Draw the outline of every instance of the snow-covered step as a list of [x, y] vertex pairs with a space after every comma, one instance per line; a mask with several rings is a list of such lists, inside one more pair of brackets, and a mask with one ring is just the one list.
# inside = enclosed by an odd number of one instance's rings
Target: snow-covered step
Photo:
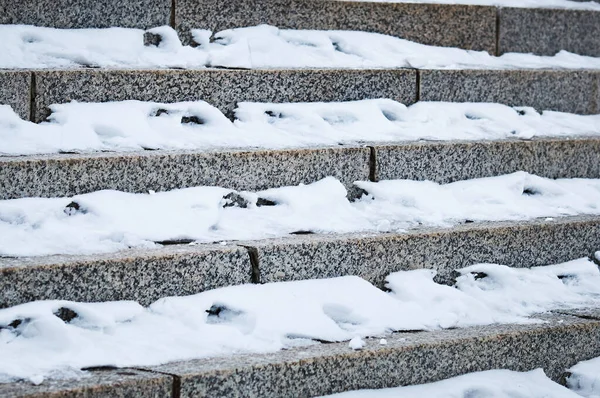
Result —
[[552, 55], [561, 50], [587, 55], [600, 56], [600, 47], [597, 38], [600, 34], [600, 12], [596, 10], [547, 9], [476, 6], [445, 4], [415, 4], [399, 2], [279, 0], [275, 1], [257, 0], [247, 0], [231, 2], [212, 0], [199, 3], [193, 0], [183, 0], [176, 3], [175, 14], [176, 28], [183, 32], [200, 27], [219, 30], [265, 23], [285, 28], [302, 29], [357, 30], [388, 34], [427, 44], [487, 51], [491, 53], [528, 52], [544, 55]]
[[460, 180], [494, 176], [520, 171], [525, 171], [549, 178], [600, 178], [600, 139], [593, 137], [573, 137], [569, 138], [538, 138], [531, 140], [507, 140], [447, 142], [367, 143], [360, 145], [339, 145], [331, 147], [268, 150], [150, 151], [117, 153], [65, 154], [0, 157], [0, 199], [70, 196], [105, 189], [112, 189], [130, 192], [162, 191], [195, 186], [220, 186], [232, 189], [255, 191], [268, 188], [310, 183], [328, 176], [336, 177], [349, 189], [352, 197], [357, 193], [352, 185], [354, 181], [393, 179], [429, 180], [444, 183]]
[[391, 387], [432, 382], [471, 372], [498, 369], [525, 371], [542, 368], [549, 377], [556, 381], [565, 375], [567, 369], [580, 362], [600, 355], [600, 321], [556, 314], [542, 317], [547, 322], [524, 325], [497, 325], [414, 333], [395, 333], [385, 339], [384, 345], [379, 338], [365, 339], [363, 349], [352, 350], [347, 343], [321, 344], [297, 348], [270, 354], [250, 354], [190, 361], [139, 369], [91, 369], [88, 377], [72, 380], [45, 380], [39, 386], [26, 381], [0, 385], [0, 395], [20, 397], [41, 397], [49, 394], [76, 395], [85, 394], [90, 397], [118, 396], [127, 394], [184, 397], [208, 396], [215, 397], [247, 396], [274, 397], [311, 397], [358, 389]]
[[[23, 117], [29, 109], [33, 121], [42, 121], [50, 114], [49, 106], [74, 100], [81, 102], [99, 102], [132, 100], [168, 102], [205, 100], [230, 116], [238, 102], [246, 101], [282, 103], [286, 102], [345, 101], [379, 98], [388, 98], [408, 105], [417, 101], [480, 102], [496, 102], [514, 106], [530, 106], [540, 110], [551, 110], [583, 114], [600, 113], [598, 95], [599, 71], [542, 70], [425, 70], [417, 71], [404, 69], [384, 70], [352, 70], [344, 69], [322, 70], [207, 70], [94, 70], [38, 71], [32, 72], [33, 82], [29, 91], [23, 92], [16, 82], [9, 85], [16, 88], [8, 93], [9, 99], [0, 98], [0, 103], [18, 103]], [[7, 80], [12, 81], [11, 73], [17, 73], [20, 78], [24, 72], [4, 72]], [[28, 107], [30, 95], [32, 99], [32, 110]]]
[[519, 268], [559, 263], [592, 255], [600, 246], [600, 218], [596, 216], [575, 216], [544, 220], [470, 223], [450, 228], [422, 228], [403, 233], [361, 233], [334, 235], [311, 235], [210, 245], [174, 245], [156, 249], [133, 249], [117, 252], [113, 254], [0, 258], [0, 289], [3, 293], [0, 308], [37, 300], [55, 299], [81, 301], [135, 300], [145, 305], [168, 295], [184, 295], [198, 293], [209, 289], [243, 283], [261, 283], [356, 275], [382, 288], [385, 279], [390, 273], [402, 270], [429, 268], [437, 270], [439, 281], [450, 281], [454, 270], [478, 263], [497, 263]]

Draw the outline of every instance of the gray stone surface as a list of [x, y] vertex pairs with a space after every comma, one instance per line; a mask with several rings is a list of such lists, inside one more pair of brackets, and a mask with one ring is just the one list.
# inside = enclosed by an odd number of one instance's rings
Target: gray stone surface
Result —
[[31, 84], [31, 73], [27, 71], [0, 70], [0, 105], [10, 105], [15, 112], [22, 118], [26, 120], [30, 120], [30, 106]]
[[214, 397], [307, 397], [365, 388], [382, 388], [431, 382], [471, 372], [495, 369], [526, 371], [542, 367], [548, 376], [557, 381], [562, 377], [564, 370], [578, 362], [600, 355], [600, 322], [558, 315], [545, 317], [546, 323], [527, 325], [501, 325], [416, 333], [396, 333], [388, 338], [388, 345], [381, 346], [378, 339], [368, 339], [366, 347], [360, 351], [352, 351], [346, 343], [325, 344], [289, 350], [267, 355], [243, 355], [170, 364], [152, 369], [181, 377], [181, 397], [209, 396]]
[[375, 176], [376, 180], [397, 179], [430, 180], [440, 183], [445, 183], [467, 179], [495, 176], [520, 171], [525, 171], [548, 178], [600, 178], [600, 139], [580, 137], [569, 139], [540, 138], [529, 141], [515, 140], [468, 142], [422, 142], [402, 144], [379, 145], [374, 147], [376, 151], [376, 169]]
[[420, 101], [476, 102], [496, 102], [513, 106], [530, 106], [540, 110], [551, 110], [583, 114], [592, 114], [598, 111], [598, 71], [551, 70], [421, 70], [420, 75]]
[[240, 70], [206, 69], [202, 70], [90, 70], [46, 71], [36, 72], [35, 121], [41, 121], [49, 115], [48, 106], [55, 103], [63, 103], [75, 100], [82, 102], [100, 102], [126, 100], [135, 100], [167, 102], [203, 100], [231, 115], [237, 102], [246, 101], [271, 102], [341, 101], [377, 98], [389, 98], [410, 104], [416, 101], [416, 72], [412, 70]]
[[244, 246], [253, 247], [257, 250], [260, 281], [264, 283], [270, 282], [357, 275], [380, 287], [384, 287], [386, 275], [398, 271], [424, 268], [437, 269], [439, 282], [450, 282], [454, 270], [479, 263], [496, 263], [518, 268], [553, 264], [589, 256], [600, 247], [600, 216], [558, 218], [551, 221], [538, 220], [523, 222], [471, 223], [445, 229], [422, 228], [404, 233], [331, 235], [309, 235], [260, 241], [244, 242]]
[[495, 39], [496, 11], [494, 7], [424, 4], [405, 4], [316, 0], [238, 0], [232, 1], [210, 0], [177, 0], [175, 23], [179, 31], [185, 33], [194, 28], [203, 28], [215, 31], [237, 27], [269, 24], [283, 28], [302, 29], [347, 30], [356, 30], [383, 33], [426, 44], [455, 47], [477, 50], [495, 51]]
[[580, 309], [557, 310], [553, 312], [559, 314], [575, 316], [586, 319], [591, 319], [600, 320], [600, 308], [578, 308]]
[[163, 191], [193, 186], [219, 186], [240, 190], [256, 190], [302, 183], [310, 183], [328, 176], [334, 176], [350, 187], [355, 180], [368, 180], [370, 151], [366, 148], [338, 146], [340, 147], [291, 150], [255, 150], [212, 152], [182, 152], [152, 151], [124, 154], [99, 153], [84, 155], [60, 155], [25, 157], [0, 157], [0, 199], [34, 196], [48, 197], [73, 195], [104, 189], [113, 189], [131, 192]]
[[548, 9], [516, 8], [499, 8], [498, 12], [499, 20], [499, 29], [498, 48], [499, 54], [511, 52], [532, 53], [543, 55], [553, 55], [562, 50], [590, 56], [600, 56], [600, 11], [580, 10]]
[[28, 382], [22, 382], [7, 384], [0, 384], [0, 396], [4, 397], [53, 398], [69, 398], [81, 397], [92, 398], [161, 397], [171, 397], [173, 388], [173, 377], [167, 375], [133, 369], [117, 369], [113, 370], [100, 370], [90, 371], [87, 377], [75, 380], [46, 380], [40, 385], [34, 385]]
[[108, 27], [147, 28], [170, 24], [171, 0], [129, 0], [125, 1], [101, 0], [27, 0], [20, 1], [12, 0], [0, 0], [0, 24], [22, 24], [63, 28], [103, 28]]
[[85, 302], [124, 300], [134, 300], [146, 305], [162, 297], [188, 295], [219, 287], [247, 283], [251, 282], [252, 267], [247, 249], [233, 245], [225, 246], [215, 244], [192, 246], [184, 245], [172, 246], [151, 250], [133, 249], [108, 255], [69, 256], [55, 256], [32, 258], [0, 258], [0, 308], [7, 307], [35, 300], [58, 299]]

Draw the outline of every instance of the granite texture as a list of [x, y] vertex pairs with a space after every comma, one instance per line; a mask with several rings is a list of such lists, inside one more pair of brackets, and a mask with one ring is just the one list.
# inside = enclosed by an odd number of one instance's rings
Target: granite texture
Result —
[[204, 69], [200, 70], [86, 70], [40, 71], [36, 73], [35, 121], [41, 121], [49, 115], [48, 105], [76, 100], [82, 102], [99, 102], [129, 100], [168, 102], [203, 100], [217, 107], [230, 117], [238, 101], [275, 102], [340, 101], [379, 98], [389, 98], [408, 104], [416, 102], [416, 72], [412, 70], [249, 70]]
[[585, 319], [589, 319], [600, 320], [600, 308], [580, 308], [578, 309], [557, 310], [553, 311], [558, 314], [568, 315], [573, 316], [579, 317]]
[[580, 137], [567, 139], [540, 138], [526, 141], [520, 140], [487, 141], [473, 142], [421, 142], [401, 144], [379, 145], [373, 147], [376, 152], [376, 161], [375, 180], [399, 179], [426, 180], [444, 183], [467, 179], [495, 176], [521, 171], [526, 171], [543, 177], [554, 178], [600, 178], [600, 139]]
[[595, 114], [598, 110], [598, 71], [552, 70], [421, 70], [420, 75], [420, 101], [476, 102], [496, 102], [512, 106], [529, 106], [539, 110], [550, 110], [582, 114]]
[[210, 0], [177, 0], [175, 21], [178, 30], [184, 35], [188, 34], [189, 29], [200, 28], [210, 29], [216, 32], [230, 28], [268, 24], [283, 28], [331, 30], [357, 30], [387, 34], [426, 44], [488, 51], [493, 53], [495, 49], [496, 9], [492, 7], [454, 5], [379, 3], [320, 0], [236, 0], [232, 1]]
[[58, 256], [23, 258], [0, 258], [0, 309], [35, 300], [56, 299], [84, 302], [123, 300], [134, 300], [145, 306], [162, 297], [188, 295], [220, 287], [251, 282], [252, 268], [247, 249], [233, 245], [226, 246], [209, 244], [194, 246], [185, 245], [171, 246], [151, 250], [133, 249], [108, 255]]
[[367, 346], [361, 351], [352, 351], [346, 343], [323, 344], [264, 355], [239, 355], [231, 357], [200, 360], [163, 365], [151, 369], [179, 376], [181, 397], [310, 397], [356, 389], [393, 387], [431, 382], [460, 375], [465, 373], [499, 368], [524, 371], [542, 367], [548, 376], [555, 380], [561, 380], [564, 370], [580, 361], [600, 356], [600, 322], [558, 315], [544, 317], [547, 323], [528, 325], [500, 325], [428, 332], [396, 333], [389, 337], [387, 346], [381, 346], [378, 339], [367, 339]]
[[498, 36], [498, 48], [499, 54], [511, 52], [532, 53], [543, 55], [553, 55], [562, 50], [574, 53], [596, 57], [600, 56], [600, 12], [588, 10], [543, 9], [525, 8], [507, 8], [498, 8], [499, 27]]
[[31, 72], [26, 71], [4, 70], [0, 70], [0, 105], [10, 105], [15, 112], [22, 118], [26, 120], [30, 120], [30, 102], [32, 79]]
[[124, 1], [104, 0], [26, 0], [22, 1], [10, 0], [0, 0], [0, 24], [22, 24], [60, 28], [105, 28], [113, 26], [131, 28], [148, 28], [170, 24], [171, 0], [128, 0]]
[[329, 235], [308, 235], [259, 241], [245, 242], [243, 244], [256, 250], [258, 259], [259, 280], [263, 283], [271, 282], [336, 277], [347, 275], [357, 275], [380, 287], [384, 287], [386, 276], [396, 271], [426, 268], [436, 269], [438, 273], [437, 280], [441, 282], [451, 282], [453, 270], [479, 263], [496, 263], [514, 267], [527, 267], [553, 264], [589, 256], [600, 247], [600, 217], [595, 216], [557, 218], [551, 221], [538, 220], [523, 222], [470, 223], [446, 229], [438, 228], [415, 229], [404, 233]]
[[46, 197], [67, 196], [105, 189], [112, 189], [130, 192], [164, 191], [193, 186], [219, 186], [239, 190], [256, 190], [302, 183], [310, 183], [328, 176], [334, 176], [351, 188], [351, 184], [357, 180], [367, 180], [370, 172], [370, 148], [338, 146], [340, 147], [290, 150], [255, 150], [212, 152], [186, 152], [152, 151], [124, 154], [114, 154], [101, 153], [82, 155], [59, 155], [28, 157], [0, 157], [0, 199], [34, 196]]
[[34, 385], [28, 382], [22, 382], [6, 384], [0, 384], [0, 396], [4, 397], [53, 398], [73, 398], [77, 397], [96, 398], [155, 397], [172, 397], [173, 385], [173, 377], [163, 374], [132, 369], [118, 369], [110, 370], [91, 370], [87, 377], [74, 380], [46, 380], [40, 385]]

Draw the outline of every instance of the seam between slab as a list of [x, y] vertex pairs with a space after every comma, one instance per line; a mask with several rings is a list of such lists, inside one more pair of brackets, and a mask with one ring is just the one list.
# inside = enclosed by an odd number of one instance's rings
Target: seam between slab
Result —
[[369, 181], [376, 182], [377, 182], [377, 151], [375, 146], [367, 146], [367, 149], [368, 147], [370, 151], [369, 162]]
[[31, 72], [30, 77], [29, 103], [29, 119], [31, 122], [35, 122], [36, 109], [36, 105], [35, 102], [37, 93], [36, 82], [36, 74], [33, 72]]
[[499, 56], [500, 54], [500, 7], [496, 7], [495, 18], [495, 56]]
[[176, 0], [172, 0], [171, 2], [170, 17], [170, 24], [173, 29], [176, 29], [176, 22], [175, 18], [176, 8]]
[[251, 267], [250, 277], [251, 279], [251, 283], [255, 284], [259, 284], [261, 283], [259, 263], [259, 258], [258, 249], [253, 246], [239, 245], [247, 250], [249, 256]]
[[415, 102], [417, 102], [421, 101], [421, 70], [417, 69], [415, 69], [416, 71], [416, 95]]
[[180, 398], [181, 394], [181, 377], [175, 374], [153, 370], [151, 369], [139, 367], [129, 367], [132, 369], [143, 372], [164, 375], [172, 377], [173, 380], [172, 385], [172, 398]]

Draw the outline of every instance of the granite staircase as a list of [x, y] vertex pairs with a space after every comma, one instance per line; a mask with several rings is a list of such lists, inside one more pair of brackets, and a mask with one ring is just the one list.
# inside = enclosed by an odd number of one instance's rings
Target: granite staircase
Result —
[[[385, 276], [392, 272], [420, 268], [436, 268], [441, 282], [450, 280], [453, 269], [484, 262], [523, 267], [552, 264], [592, 255], [600, 246], [600, 216], [581, 216], [525, 222], [470, 223], [449, 229], [424, 228], [401, 234], [302, 235], [269, 240], [196, 245], [168, 245], [156, 250], [133, 249], [112, 254], [21, 258], [0, 258], [0, 309], [36, 300], [59, 299], [78, 301], [136, 300], [145, 306], [162, 297], [193, 294], [223, 286], [357, 275], [382, 288]], [[111, 396], [219, 396], [314, 396], [362, 388], [378, 388], [430, 382], [474, 371], [501, 368], [528, 370], [541, 367], [558, 382], [567, 368], [582, 360], [600, 356], [600, 311], [545, 314], [547, 324], [501, 325], [432, 332], [395, 333], [384, 347], [371, 338], [362, 351], [349, 351], [347, 343], [324, 344], [263, 355], [244, 355], [128, 369], [90, 369], [90, 377], [73, 381], [48, 381], [38, 386], [23, 382], [0, 385], [0, 396]], [[161, 151], [0, 157], [0, 200], [27, 197], [61, 197], [107, 189], [135, 192], [160, 191], [202, 185], [217, 185], [239, 190], [254, 190], [309, 183], [331, 175], [348, 185], [357, 180], [413, 179], [446, 182], [505, 174], [521, 170], [551, 178], [600, 178], [600, 139], [591, 137], [461, 142], [414, 142], [277, 150]], [[583, 114], [600, 114], [600, 70], [419, 70], [415, 69], [153, 70], [76, 69], [72, 70], [0, 70], [0, 103], [11, 105], [24, 118], [39, 123], [49, 115], [49, 105], [71, 101], [98, 102], [135, 99], [162, 102], [204, 100], [230, 115], [238, 101], [271, 102], [340, 101], [387, 97], [409, 105], [418, 101], [492, 102]], [[29, 24], [62, 28], [121, 26], [143, 29], [171, 24], [185, 41], [193, 27], [217, 30], [266, 23], [284, 28], [361, 30], [389, 34], [426, 44], [487, 51], [493, 54], [524, 51], [549, 56], [562, 49], [584, 55], [600, 57], [600, 12], [477, 6], [314, 0], [131, 0], [122, 3], [109, 0], [0, 0], [0, 24]]]

